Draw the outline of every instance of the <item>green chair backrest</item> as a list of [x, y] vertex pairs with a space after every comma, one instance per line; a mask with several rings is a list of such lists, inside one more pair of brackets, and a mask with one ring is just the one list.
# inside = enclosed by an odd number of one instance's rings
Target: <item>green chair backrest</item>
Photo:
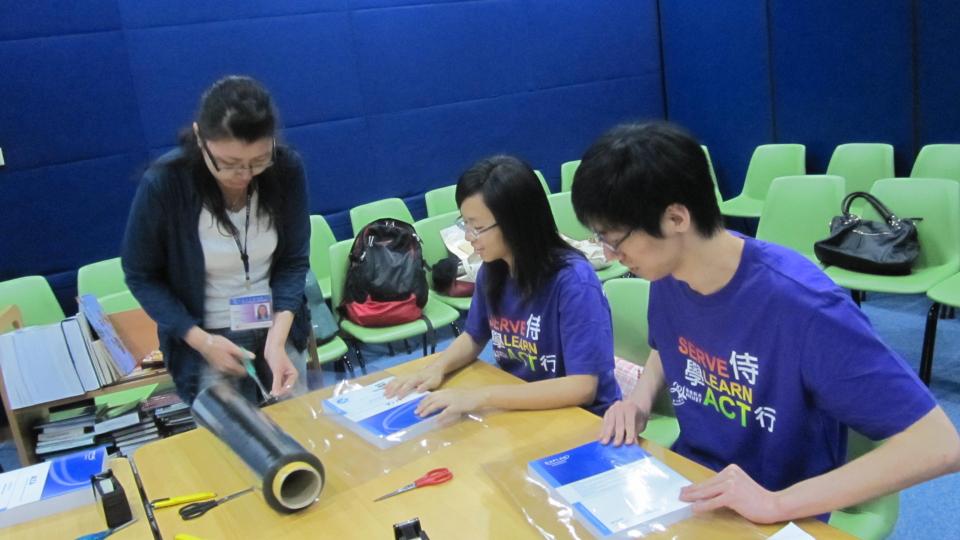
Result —
[[858, 191], [869, 192], [871, 187], [877, 179], [895, 177], [894, 166], [894, 151], [892, 145], [883, 143], [851, 143], [838, 145], [833, 152], [825, 174], [843, 176], [845, 180], [847, 193]]
[[816, 261], [813, 247], [814, 243], [829, 236], [829, 225], [833, 216], [840, 214], [840, 205], [845, 194], [843, 177], [823, 175], [777, 177], [771, 185], [764, 203], [757, 229], [756, 238], [788, 247]]
[[65, 315], [50, 286], [43, 276], [27, 276], [6, 281], [0, 283], [0, 308], [9, 305], [17, 305], [21, 311], [23, 326], [29, 326], [49, 324], [63, 320]]
[[343, 297], [349, 253], [353, 244], [353, 240], [344, 240], [334, 244], [329, 248], [331, 287], [331, 304], [335, 318], [339, 319], [339, 313], [337, 308], [340, 306]]
[[718, 182], [712, 162], [712, 160], [707, 145], [700, 145], [705, 155], [708, 167], [714, 187], [715, 196], [718, 204], [723, 202], [723, 198], [719, 188]]
[[582, 225], [578, 220], [573, 209], [570, 191], [548, 195], [548, 199], [553, 217], [557, 227], [558, 231], [575, 240], [583, 240], [591, 237], [591, 231]]
[[566, 192], [571, 190], [576, 171], [581, 163], [581, 160], [576, 160], [574, 161], [569, 161], [561, 164], [561, 192]]
[[441, 215], [426, 218], [415, 223], [414, 226], [422, 243], [422, 249], [425, 262], [431, 266], [440, 260], [448, 257], [448, 251], [443, 241], [441, 234], [442, 230], [454, 224], [459, 217], [459, 212], [449, 212]]
[[360, 232], [361, 229], [372, 221], [383, 218], [392, 218], [407, 222], [412, 225], [414, 221], [412, 215], [402, 199], [396, 198], [388, 198], [358, 206], [351, 209], [350, 214], [351, 223], [354, 235]]
[[754, 151], [748, 166], [743, 188], [743, 193], [754, 199], [761, 200], [765, 199], [771, 183], [776, 177], [787, 176], [804, 175], [806, 171], [805, 158], [805, 146], [800, 144], [768, 144], [758, 146]]
[[960, 144], [931, 144], [923, 147], [917, 156], [909, 177], [916, 178], [920, 177], [927, 178], [942, 178], [960, 181]]
[[77, 282], [78, 295], [91, 294], [98, 298], [128, 290], [125, 280], [120, 258], [116, 257], [82, 266], [78, 271]]
[[[920, 254], [914, 266], [914, 271], [928, 267], [944, 265], [960, 265], [960, 183], [952, 180], [920, 178], [889, 178], [876, 181], [870, 192], [882, 202], [896, 215], [903, 218], [922, 217], [922, 221], [916, 222], [920, 246]], [[863, 216], [868, 219], [880, 219], [873, 208], [868, 206]]]
[[[881, 540], [886, 538], [892, 533], [898, 519], [900, 504], [900, 491], [866, 501], [857, 505], [832, 512], [829, 520], [829, 524], [863, 540]], [[847, 462], [851, 461], [881, 445], [883, 442], [875, 442], [854, 431], [848, 429], [848, 441]]]
[[648, 344], [648, 326], [647, 313], [650, 283], [642, 278], [614, 278], [603, 283], [603, 289], [609, 303], [612, 317], [614, 341], [614, 353], [618, 356], [641, 365], [645, 364], [651, 350]]
[[538, 170], [534, 168], [534, 173], [538, 178], [546, 194], [549, 195], [551, 192], [543, 174]]
[[457, 206], [455, 196], [456, 184], [434, 189], [425, 193], [425, 199], [427, 216], [431, 217], [452, 212], [456, 212], [459, 210]]
[[141, 306], [131, 291], [126, 290], [119, 292], [97, 297], [97, 299], [101, 307], [105, 314], [109, 314], [141, 308]]
[[310, 267], [319, 281], [330, 277], [329, 251], [329, 247], [337, 241], [329, 225], [322, 215], [310, 215], [311, 226], [310, 247]]
[[432, 275], [432, 266], [441, 259], [445, 259], [449, 254], [442, 238], [441, 231], [455, 223], [459, 217], [459, 212], [455, 211], [423, 219], [413, 224], [421, 240], [424, 260], [431, 268], [427, 273], [428, 281], [431, 288], [433, 287]]

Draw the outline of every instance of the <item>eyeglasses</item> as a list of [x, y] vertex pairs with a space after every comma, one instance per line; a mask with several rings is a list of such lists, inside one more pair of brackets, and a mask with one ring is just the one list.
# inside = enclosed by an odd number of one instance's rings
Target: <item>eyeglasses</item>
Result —
[[636, 231], [636, 229], [630, 229], [624, 236], [612, 243], [605, 240], [599, 232], [594, 232], [594, 241], [600, 244], [605, 249], [615, 254], [620, 254], [620, 247], [626, 239], [630, 237], [632, 233]]
[[478, 239], [480, 235], [498, 226], [498, 224], [494, 223], [488, 226], [480, 228], [475, 228], [468, 226], [462, 218], [459, 218], [456, 222], [456, 226], [464, 231], [466, 239], [470, 240], [474, 240]]
[[264, 161], [257, 161], [244, 165], [220, 165], [208, 147], [206, 139], [200, 137], [201, 147], [206, 154], [214, 168], [218, 172], [235, 174], [249, 169], [251, 175], [255, 176], [263, 172], [275, 163], [276, 155], [276, 142], [274, 138], [270, 158]]

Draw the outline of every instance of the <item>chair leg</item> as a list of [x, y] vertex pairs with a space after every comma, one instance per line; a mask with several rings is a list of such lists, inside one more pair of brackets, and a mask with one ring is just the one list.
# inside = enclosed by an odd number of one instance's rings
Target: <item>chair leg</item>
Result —
[[393, 350], [392, 343], [387, 343], [389, 355], [391, 356], [391, 357], [395, 355], [394, 348]]
[[407, 339], [405, 338], [404, 337], [403, 342], [406, 353], [409, 354], [411, 353], [411, 348], [409, 343]]
[[919, 372], [920, 378], [928, 387], [930, 383], [932, 374], [932, 366], [936, 335], [937, 324], [941, 307], [939, 303], [934, 302], [929, 310], [925, 327]]
[[951, 306], [942, 305], [940, 312], [940, 319], [944, 320], [951, 319], [955, 318], [955, 308]]
[[422, 346], [422, 350], [423, 356], [427, 356], [428, 352], [427, 353], [428, 350], [426, 334], [421, 335]]
[[457, 337], [461, 334], [461, 330], [457, 323], [451, 323], [450, 325], [452, 329], [455, 338]]
[[862, 292], [857, 290], [851, 290], [851, 296], [853, 300], [859, 308], [861, 305], [861, 298]]
[[[346, 372], [350, 378], [355, 378], [355, 373], [353, 363], [350, 359], [349, 352], [341, 358]], [[352, 343], [355, 355], [359, 358], [359, 345], [355, 342]]]
[[[367, 373], [365, 361], [363, 357], [359, 341], [354, 341], [353, 344], [354, 353], [362, 373], [365, 374]], [[351, 368], [351, 376], [354, 376], [353, 370]]]

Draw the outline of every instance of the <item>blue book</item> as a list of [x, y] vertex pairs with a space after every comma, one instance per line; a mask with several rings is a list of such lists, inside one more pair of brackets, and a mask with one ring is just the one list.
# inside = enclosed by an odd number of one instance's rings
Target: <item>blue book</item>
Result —
[[436, 427], [435, 417], [436, 413], [424, 418], [415, 415], [416, 407], [428, 393], [413, 393], [402, 399], [386, 399], [382, 392], [393, 376], [353, 391], [332, 397], [322, 402], [322, 408], [326, 414], [367, 441], [381, 449], [388, 448], [417, 436]]
[[121, 378], [129, 374], [137, 367], [137, 362], [117, 334], [115, 329], [110, 321], [104, 313], [96, 297], [90, 294], [84, 294], [79, 299], [79, 307], [84, 317], [93, 328], [109, 355]]
[[679, 491], [690, 482], [637, 445], [625, 445], [618, 447], [592, 442], [573, 449], [529, 462], [528, 469], [530, 476], [545, 485], [552, 494], [569, 505], [582, 525], [598, 538], [628, 538], [664, 528], [691, 515], [691, 504], [679, 501]]
[[90, 480], [93, 475], [103, 472], [106, 460], [106, 447], [98, 447], [58, 457], [49, 461], [0, 474], [0, 528], [9, 526], [58, 513], [95, 502]]

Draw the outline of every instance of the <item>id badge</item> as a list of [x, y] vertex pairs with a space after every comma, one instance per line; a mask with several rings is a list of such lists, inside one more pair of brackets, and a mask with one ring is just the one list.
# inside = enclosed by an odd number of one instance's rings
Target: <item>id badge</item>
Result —
[[250, 295], [233, 297], [229, 300], [231, 327], [233, 331], [267, 328], [271, 328], [273, 315], [272, 302], [272, 296], [267, 293], [262, 295]]

